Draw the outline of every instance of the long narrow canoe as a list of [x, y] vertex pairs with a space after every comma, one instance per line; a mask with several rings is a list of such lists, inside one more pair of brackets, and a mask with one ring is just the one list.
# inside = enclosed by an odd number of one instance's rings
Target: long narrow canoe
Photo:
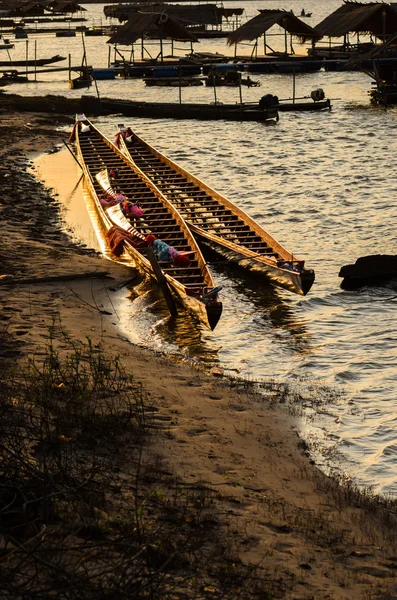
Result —
[[127, 117], [143, 118], [213, 120], [275, 122], [279, 120], [279, 115], [277, 107], [260, 107], [258, 103], [244, 103], [224, 104], [217, 102], [216, 104], [204, 103], [153, 102], [143, 101], [124, 100], [112, 98], [101, 97], [101, 99], [88, 95], [83, 95], [80, 100], [80, 109], [88, 114], [109, 114], [121, 113]]
[[[198, 246], [188, 227], [178, 212], [131, 160], [119, 150], [86, 119], [84, 115], [78, 115], [71, 138], [76, 144], [77, 155], [99, 215], [106, 230], [122, 235], [125, 251], [132, 259], [137, 268], [147, 276], [159, 279], [158, 272], [160, 267], [161, 278], [165, 278], [167, 288], [180, 304], [192, 312], [207, 326], [214, 329], [221, 315], [222, 305], [218, 297], [218, 291]], [[165, 260], [162, 254], [153, 266], [153, 254], [149, 248], [154, 239], [160, 241], [166, 252]], [[140, 208], [141, 216], [126, 217], [125, 206]], [[175, 260], [175, 254], [179, 258], [183, 256], [185, 260]], [[127, 198], [129, 202], [119, 203]], [[167, 257], [167, 248], [170, 253]]]
[[315, 278], [314, 270], [305, 268], [304, 262], [288, 251], [256, 222], [234, 204], [195, 177], [147, 143], [130, 129], [120, 125], [120, 130], [116, 136], [116, 145], [153, 181], [156, 186], [179, 211], [202, 246], [210, 248], [229, 261], [233, 262], [257, 274], [265, 275], [271, 283], [298, 294], [306, 295], [311, 288]]

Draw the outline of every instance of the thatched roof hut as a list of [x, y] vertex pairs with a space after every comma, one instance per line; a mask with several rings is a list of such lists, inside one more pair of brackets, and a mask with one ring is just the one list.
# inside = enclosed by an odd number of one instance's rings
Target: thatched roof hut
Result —
[[260, 14], [256, 16], [228, 35], [227, 41], [228, 45], [232, 45], [245, 41], [252, 41], [257, 39], [267, 32], [273, 25], [278, 25], [291, 35], [297, 37], [300, 43], [304, 43], [307, 39], [314, 40], [321, 38], [316, 30], [309, 26], [303, 21], [291, 13], [281, 9], [271, 9], [267, 10], [260, 10]]
[[145, 3], [121, 5], [108, 5], [104, 7], [104, 14], [108, 17], [116, 18], [121, 22], [129, 19], [134, 14], [138, 12], [145, 13], [163, 13], [171, 16], [184, 26], [195, 25], [221, 25], [223, 17], [227, 18], [233, 15], [241, 15], [244, 9], [227, 9], [223, 7], [219, 7], [214, 4], [192, 5], [172, 5], [159, 2], [157, 3]]
[[343, 5], [317, 25], [314, 29], [323, 37], [332, 37], [339, 38], [351, 33], [355, 33], [372, 34], [381, 39], [397, 32], [397, 11], [388, 4], [384, 3], [362, 3], [349, 1], [345, 1]]
[[157, 30], [157, 38], [182, 41], [198, 41], [196, 36], [189, 32], [174, 19], [168, 15], [161, 13], [136, 13], [133, 17], [114, 34], [111, 37], [107, 42], [110, 44], [132, 45], [139, 39], [143, 38], [150, 31]]
[[10, 3], [13, 7], [13, 9], [9, 16], [15, 17], [20, 16], [24, 17], [27, 16], [35, 17], [38, 16], [43, 16], [45, 10], [48, 10], [49, 2], [48, 0], [36, 0], [32, 1], [26, 1], [20, 2]]
[[79, 12], [86, 11], [86, 9], [72, 0], [58, 0], [60, 1], [55, 1], [51, 3], [51, 11], [64, 14], [67, 13], [74, 13]]
[[8, 16], [15, 17], [27, 17], [25, 16], [36, 17], [43, 16], [45, 11], [65, 14], [87, 10], [81, 6], [74, 0], [9, 0], [5, 2], [0, 2], [0, 10], [8, 11]]

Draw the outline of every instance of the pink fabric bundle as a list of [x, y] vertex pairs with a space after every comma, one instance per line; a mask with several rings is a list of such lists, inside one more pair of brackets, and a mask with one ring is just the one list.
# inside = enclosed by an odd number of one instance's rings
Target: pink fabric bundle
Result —
[[182, 254], [176, 250], [176, 249], [171, 246], [169, 248], [169, 253], [173, 263], [177, 266], [182, 267], [188, 267], [190, 264], [190, 260], [186, 255]]
[[99, 200], [102, 207], [107, 207], [115, 205], [116, 203], [115, 199], [105, 193], [105, 194], [99, 196]]
[[139, 218], [142, 217], [143, 213], [143, 211], [140, 207], [136, 205], [133, 205], [129, 207], [129, 212], [131, 217], [135, 218]]
[[138, 205], [134, 205], [128, 201], [125, 201], [120, 204], [125, 215], [132, 218], [139, 218], [143, 215], [143, 211]]

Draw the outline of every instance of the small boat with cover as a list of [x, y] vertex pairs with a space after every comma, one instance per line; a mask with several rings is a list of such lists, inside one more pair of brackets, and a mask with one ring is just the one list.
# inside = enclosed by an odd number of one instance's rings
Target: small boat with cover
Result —
[[128, 157], [132, 158], [137, 167], [146, 175], [176, 208], [180, 212], [201, 245], [212, 250], [227, 260], [257, 274], [265, 275], [271, 283], [298, 294], [306, 295], [311, 288], [315, 277], [314, 270], [305, 268], [304, 260], [299, 260], [279, 243], [255, 221], [237, 206], [151, 146], [130, 129], [120, 125], [115, 142]]
[[124, 252], [130, 257], [137, 268], [145, 275], [157, 280], [163, 290], [168, 305], [174, 298], [207, 326], [214, 329], [221, 315], [222, 305], [218, 296], [219, 288], [215, 287], [212, 277], [194, 237], [179, 213], [144, 174], [91, 123], [82, 115], [78, 115], [69, 141], [76, 142], [77, 158], [85, 176], [87, 184], [106, 232], [110, 248], [117, 257]]

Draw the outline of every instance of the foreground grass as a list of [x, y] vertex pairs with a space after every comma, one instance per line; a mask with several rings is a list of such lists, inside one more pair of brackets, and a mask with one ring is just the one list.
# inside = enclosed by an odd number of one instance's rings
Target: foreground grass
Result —
[[[169, 470], [164, 459], [151, 451], [153, 437], [156, 433], [154, 409], [141, 385], [124, 368], [118, 356], [108, 355], [102, 348], [93, 346], [90, 341], [74, 343], [55, 327], [50, 333], [45, 356], [0, 371], [0, 600], [48, 600], [58, 598], [67, 600], [144, 599], [252, 599], [310, 598], [310, 573], [316, 566], [316, 554], [326, 556], [331, 573], [339, 568], [340, 589], [347, 592], [334, 598], [352, 598], [347, 591], [360, 581], [360, 600], [387, 600], [390, 588], [389, 575], [394, 581], [397, 524], [395, 504], [358, 490], [351, 481], [336, 481], [319, 473], [302, 472], [302, 479], [311, 479], [322, 501], [317, 510], [298, 508], [280, 495], [257, 493], [256, 500], [262, 507], [262, 519], [283, 536], [295, 536], [304, 542], [304, 554], [299, 558], [300, 576], [273, 559], [274, 547], [263, 548], [263, 561], [253, 568], [240, 561], [238, 544], [254, 543], [250, 536], [229, 530], [227, 522], [221, 519], [222, 501], [233, 501], [204, 485], [187, 486]], [[279, 402], [286, 403], [286, 392], [283, 388], [277, 396]], [[358, 567], [353, 562], [366, 560], [369, 555], [368, 563]], [[374, 555], [382, 546], [381, 563]], [[344, 520], [347, 511], [352, 530]], [[328, 600], [335, 597], [326, 593], [322, 597]], [[346, 564], [338, 566], [342, 555]], [[276, 401], [270, 394], [270, 406]], [[330, 512], [324, 513], [325, 502]]]
[[26, 365], [0, 374], [1, 459], [0, 464], [0, 598], [75, 598], [81, 600], [108, 598], [176, 598], [208, 596], [219, 597], [235, 597], [235, 590], [244, 588], [250, 577], [249, 570], [239, 565], [230, 548], [222, 545], [217, 520], [211, 515], [215, 495], [210, 490], [190, 491], [183, 488], [166, 468], [160, 458], [150, 455], [148, 444], [151, 434], [151, 413], [143, 389], [124, 370], [118, 357], [108, 357], [103, 350], [93, 347], [89, 341], [72, 346], [70, 352], [59, 356], [54, 339], [50, 338], [44, 361], [29, 360]]

